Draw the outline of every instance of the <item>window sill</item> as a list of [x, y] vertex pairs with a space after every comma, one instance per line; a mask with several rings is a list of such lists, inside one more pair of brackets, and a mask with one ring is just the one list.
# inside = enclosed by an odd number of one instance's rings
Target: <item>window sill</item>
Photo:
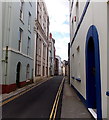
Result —
[[81, 79], [80, 78], [76, 78], [73, 76], [72, 75], [72, 79], [77, 80], [79, 82], [81, 82]]
[[32, 3], [29, 1], [30, 6], [32, 7]]
[[31, 30], [28, 29], [28, 30], [31, 35]]
[[81, 82], [81, 79], [80, 78], [76, 78], [77, 81], [80, 82]]
[[72, 79], [75, 79], [75, 77], [72, 77]]
[[20, 17], [20, 21], [24, 24], [24, 22]]
[[109, 96], [109, 91], [108, 92], [107, 90], [106, 95]]

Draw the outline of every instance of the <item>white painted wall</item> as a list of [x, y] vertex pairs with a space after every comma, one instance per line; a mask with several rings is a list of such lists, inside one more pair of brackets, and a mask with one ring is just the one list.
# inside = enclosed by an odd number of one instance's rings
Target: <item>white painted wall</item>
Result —
[[[70, 80], [72, 85], [73, 84], [77, 90], [81, 93], [81, 94], [86, 100], [86, 73], [85, 56], [85, 51], [86, 37], [88, 30], [91, 25], [95, 25], [98, 31], [99, 35], [99, 40], [100, 58], [100, 62], [101, 78], [102, 100], [102, 112], [103, 118], [106, 118], [109, 111], [109, 107], [108, 108], [108, 113], [107, 111], [107, 106], [109, 106], [108, 104], [107, 99], [106, 93], [107, 89], [107, 37], [108, 33], [107, 28], [107, 3], [103, 2], [97, 3], [99, 2], [91, 2], [89, 6], [86, 14], [85, 15], [84, 19], [79, 30], [71, 49], [70, 63], [71, 65], [71, 73]], [[77, 82], [79, 81], [74, 81], [71, 77], [74, 76], [77, 78], [78, 78], [78, 58], [79, 56], [80, 61], [80, 65], [79, 67], [80, 71], [80, 75], [81, 83]], [[79, 19], [83, 11], [85, 4], [86, 3], [83, 2], [79, 3]], [[74, 10], [70, 20], [71, 23], [73, 17], [75, 13], [75, 10]], [[79, 46], [80, 46], [80, 51], [78, 56], [77, 48]], [[74, 30], [71, 31], [75, 31], [76, 27], [76, 23], [74, 23]], [[74, 59], [72, 56], [74, 53]], [[71, 36], [73, 36], [72, 34]]]

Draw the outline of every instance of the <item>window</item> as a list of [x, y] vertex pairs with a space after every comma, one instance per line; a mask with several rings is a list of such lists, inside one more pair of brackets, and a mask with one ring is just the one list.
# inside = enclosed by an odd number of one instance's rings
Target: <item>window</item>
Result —
[[29, 36], [28, 38], [27, 49], [27, 55], [31, 54], [30, 53], [30, 45], [31, 43], [30, 42], [31, 40]]
[[41, 65], [38, 64], [38, 69], [37, 73], [38, 71], [38, 76], [42, 75], [41, 74]]
[[39, 48], [39, 55], [41, 55], [41, 48]]
[[76, 22], [78, 26], [79, 18], [79, 2], [77, 0], [76, 5]]
[[46, 46], [47, 45], [43, 44], [43, 58], [45, 58], [46, 54], [45, 56], [46, 50]]
[[29, 3], [32, 8], [32, 2], [33, 1], [29, 0]]
[[72, 18], [71, 23], [71, 25], [70, 30], [72, 34], [70, 34], [71, 40], [73, 38], [74, 32], [74, 27], [75, 29], [74, 24], [74, 18]]
[[74, 54], [72, 56], [74, 59]]
[[29, 11], [28, 20], [28, 29], [30, 32], [31, 28], [31, 13]]
[[38, 55], [41, 56], [41, 39], [39, 39], [38, 44]]
[[19, 30], [19, 34], [18, 47], [18, 51], [21, 51], [21, 47], [22, 37], [23, 31], [20, 27]]
[[80, 46], [78, 45], [76, 49], [77, 49], [77, 59], [76, 57], [77, 63], [77, 77], [80, 78]]
[[24, 0], [20, 0], [20, 20], [24, 21], [23, 20], [24, 16], [23, 11], [24, 4]]
[[77, 47], [77, 52], [80, 52], [80, 46]]

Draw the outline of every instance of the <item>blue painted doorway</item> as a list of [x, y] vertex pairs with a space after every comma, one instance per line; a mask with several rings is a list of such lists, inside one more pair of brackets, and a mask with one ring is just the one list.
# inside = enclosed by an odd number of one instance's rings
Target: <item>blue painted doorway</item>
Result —
[[99, 38], [97, 30], [95, 26], [93, 24], [89, 29], [87, 34], [86, 43], [86, 97], [87, 107], [89, 108], [96, 109], [97, 113], [97, 117], [98, 119], [102, 119], [102, 115], [101, 102], [101, 86], [100, 69], [100, 60], [99, 43]]

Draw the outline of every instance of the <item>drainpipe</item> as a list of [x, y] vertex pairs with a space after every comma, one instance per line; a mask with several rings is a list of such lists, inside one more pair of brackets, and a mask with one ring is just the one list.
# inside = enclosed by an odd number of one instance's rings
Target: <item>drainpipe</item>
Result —
[[7, 10], [5, 11], [8, 11], [8, 18], [9, 18], [7, 22], [7, 29], [5, 30], [9, 29], [8, 30], [6, 33], [7, 38], [6, 39], [6, 47], [5, 52], [6, 50], [5, 55], [5, 61], [4, 59], [5, 63], [5, 86], [7, 84], [7, 80], [8, 66], [8, 52], [9, 44], [10, 30], [11, 14], [11, 3], [6, 3], [7, 5]]
[[38, 2], [37, 0], [36, 5], [37, 3], [36, 8], [37, 6], [36, 11], [36, 23], [35, 21], [36, 29], [36, 49], [35, 62], [35, 78], [37, 75], [37, 45], [38, 41], [37, 43], [38, 39], [38, 27], [37, 23], [38, 19]]
[[[1, 30], [0, 35], [0, 55], [1, 53], [0, 57], [3, 58], [2, 55], [3, 57], [3, 50], [2, 46], [3, 48], [2, 43], [3, 42], [2, 35], [2, 31], [3, 33], [2, 28], [2, 16], [0, 18], [0, 26]], [[1, 66], [0, 71], [0, 76], [1, 74], [0, 79], [1, 80], [0, 83], [2, 86], [2, 78], [3, 80], [2, 75], [2, 59], [0, 59], [0, 68]], [[0, 2], [0, 14], [2, 15], [2, 2]], [[1, 93], [1, 88], [0, 90], [0, 95]], [[0, 118], [1, 118], [1, 117], [0, 116]]]
[[38, 37], [38, 33], [36, 33], [36, 53], [35, 57], [36, 55], [35, 60], [35, 78], [37, 75], [37, 43]]
[[6, 84], [7, 78], [8, 66], [8, 46], [6, 46], [6, 50], [5, 57], [5, 86]]

